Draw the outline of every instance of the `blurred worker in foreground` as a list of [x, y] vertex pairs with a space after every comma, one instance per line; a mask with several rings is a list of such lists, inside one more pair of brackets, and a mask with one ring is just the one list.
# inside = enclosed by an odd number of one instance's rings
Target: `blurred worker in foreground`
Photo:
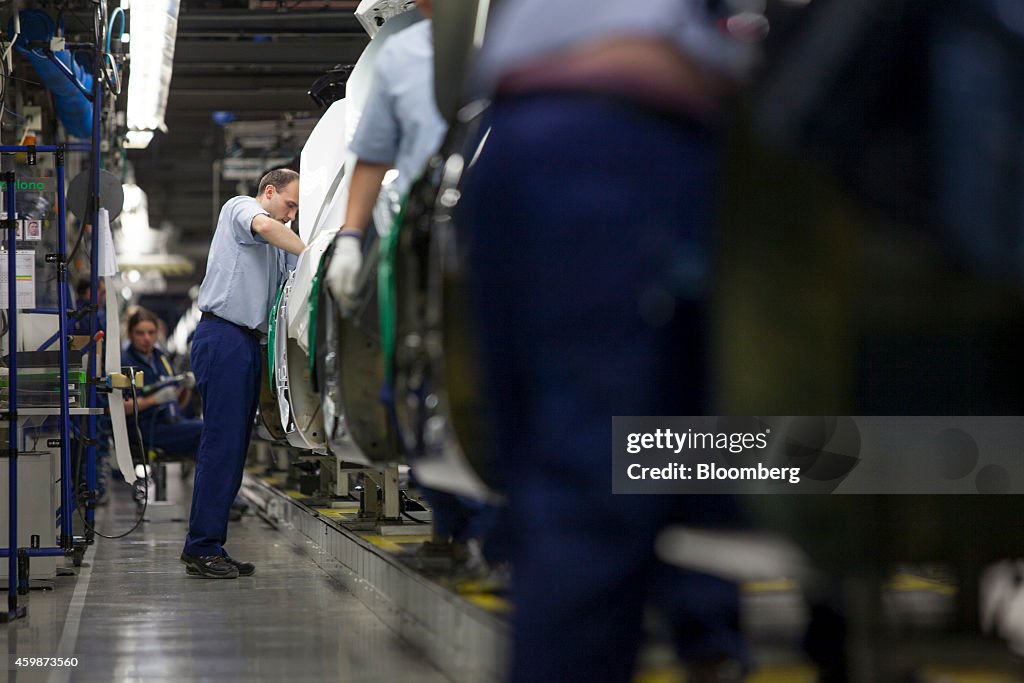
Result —
[[[395, 187], [403, 199], [413, 183], [422, 173], [428, 160], [440, 147], [447, 128], [434, 99], [433, 39], [431, 21], [433, 8], [431, 0], [417, 0], [416, 5], [426, 19], [389, 37], [379, 53], [374, 70], [374, 82], [349, 149], [358, 157], [353, 172], [345, 218], [327, 274], [327, 282], [336, 301], [345, 309], [349, 308], [356, 293], [356, 282], [362, 263], [362, 238], [369, 224], [386, 171], [397, 167], [398, 175]], [[440, 543], [421, 546], [422, 555], [453, 553], [461, 569], [479, 570], [483, 568], [480, 546], [491, 525], [493, 511], [483, 503], [459, 496], [418, 486], [433, 511], [434, 540]], [[411, 457], [412, 477], [416, 475], [416, 461]]]
[[166, 382], [175, 375], [167, 356], [157, 345], [159, 317], [148, 310], [139, 306], [127, 320], [128, 345], [122, 353], [122, 365], [131, 367], [144, 373], [143, 385], [155, 390], [124, 402], [125, 412], [130, 416], [138, 407], [138, 420], [144, 451], [158, 447], [168, 453], [195, 453], [198, 447], [203, 425], [202, 420], [182, 418], [178, 410], [189, 402], [192, 381]]
[[721, 99], [751, 66], [753, 42], [767, 29], [763, 15], [719, 15], [711, 8], [730, 4], [692, 0], [639, 0], [627, 3], [594, 3], [587, 0], [509, 0], [496, 6], [476, 69], [476, 90], [493, 98], [487, 146], [467, 178], [459, 222], [470, 237], [470, 256], [496, 433], [495, 443], [513, 525], [513, 628], [512, 681], [630, 681], [633, 674], [646, 604], [659, 607], [694, 681], [737, 680], [749, 664], [738, 628], [738, 586], [720, 579], [668, 567], [654, 558], [654, 539], [660, 528], [677, 521], [695, 525], [736, 523], [735, 500], [726, 496], [612, 496], [612, 416], [704, 415], [711, 407], [706, 311], [716, 155], [713, 125]]
[[281, 168], [266, 174], [261, 180], [256, 197], [236, 196], [223, 205], [209, 252], [206, 274], [200, 288], [198, 304], [203, 316], [193, 337], [190, 358], [203, 404], [204, 425], [198, 451], [188, 533], [181, 559], [190, 575], [212, 578], [234, 578], [255, 573], [254, 564], [232, 559], [224, 549], [231, 504], [239, 490], [259, 394], [269, 311], [286, 271], [285, 252], [298, 255], [306, 248], [300, 238], [286, 225], [296, 215], [299, 199], [298, 173]]

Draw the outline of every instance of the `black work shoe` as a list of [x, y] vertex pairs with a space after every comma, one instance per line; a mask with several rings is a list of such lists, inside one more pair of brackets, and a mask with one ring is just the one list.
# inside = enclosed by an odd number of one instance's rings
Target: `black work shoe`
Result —
[[255, 564], [248, 562], [241, 562], [234, 559], [225, 553], [223, 557], [226, 561], [237, 569], [240, 576], [250, 576], [254, 574], [255, 570]]
[[199, 576], [209, 578], [239, 578], [239, 569], [227, 561], [227, 558], [218, 555], [196, 556], [182, 553], [180, 559], [186, 566], [186, 573], [191, 576]]

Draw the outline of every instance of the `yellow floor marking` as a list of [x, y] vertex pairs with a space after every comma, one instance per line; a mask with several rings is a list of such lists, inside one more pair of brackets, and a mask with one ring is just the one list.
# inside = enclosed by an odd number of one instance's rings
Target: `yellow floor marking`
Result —
[[1024, 679], [1005, 671], [977, 669], [963, 669], [951, 667], [930, 666], [921, 670], [917, 679], [925, 682], [938, 683], [1020, 683]]
[[945, 595], [956, 595], [958, 591], [957, 586], [921, 577], [905, 574], [899, 574], [890, 578], [883, 587], [883, 590], [896, 591], [930, 591], [939, 593]]
[[[817, 670], [812, 666], [800, 664], [791, 665], [779, 665], [764, 667], [753, 672], [745, 679], [745, 683], [815, 683]], [[677, 665], [671, 664], [645, 668], [634, 675], [633, 683], [686, 683], [688, 677], [684, 669]]]
[[358, 514], [358, 509], [321, 508], [315, 508], [316, 512], [321, 515], [333, 519], [344, 519], [353, 517]]
[[752, 581], [742, 584], [742, 591], [746, 593], [779, 592], [787, 592], [799, 590], [799, 584], [795, 581], [791, 579], [780, 578], [780, 579], [757, 581]]
[[815, 667], [803, 664], [767, 666], [754, 671], [746, 678], [746, 683], [814, 683], [817, 679], [817, 671]]
[[363, 539], [388, 552], [399, 554], [402, 550], [402, 547], [391, 539], [386, 537], [373, 535], [364, 535]]
[[512, 607], [510, 602], [498, 596], [487, 594], [474, 594], [470, 595], [463, 595], [464, 599], [488, 611], [504, 613], [511, 611]]

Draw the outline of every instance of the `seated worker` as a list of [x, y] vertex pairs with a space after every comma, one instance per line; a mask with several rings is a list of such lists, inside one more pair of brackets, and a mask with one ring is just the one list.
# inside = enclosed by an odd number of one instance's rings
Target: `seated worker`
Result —
[[[202, 428], [202, 420], [180, 417], [179, 407], [188, 403], [191, 389], [174, 383], [146, 395], [137, 394], [135, 402], [130, 396], [125, 401], [125, 411], [128, 416], [134, 414], [137, 402], [140, 431], [145, 449], [159, 448], [168, 453], [195, 453], [198, 447]], [[144, 373], [143, 386], [149, 387], [175, 375], [165, 353], [156, 346], [158, 317], [150, 311], [140, 307], [129, 316], [127, 323], [128, 345], [122, 353], [122, 366], [131, 366]], [[134, 420], [129, 419], [129, 429], [134, 429]]]
[[[90, 278], [87, 273], [78, 283], [75, 288], [76, 302], [79, 310], [91, 304], [91, 283]], [[105, 304], [106, 290], [104, 281], [100, 279], [98, 289], [97, 330], [104, 330], [106, 322], [106, 311]], [[84, 313], [79, 317], [75, 318], [72, 327], [72, 334], [89, 336], [91, 322], [89, 314]]]

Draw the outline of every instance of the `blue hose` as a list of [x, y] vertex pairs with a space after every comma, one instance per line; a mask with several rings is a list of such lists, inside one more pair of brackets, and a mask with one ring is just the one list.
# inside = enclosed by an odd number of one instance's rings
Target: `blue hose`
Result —
[[[31, 43], [40, 41], [49, 42], [55, 33], [55, 22], [46, 12], [36, 9], [25, 9], [20, 12], [21, 32], [14, 47], [29, 59], [43, 83], [54, 95], [58, 118], [69, 135], [80, 138], [89, 138], [92, 130], [92, 105], [84, 93], [90, 91], [93, 77], [73, 59], [69, 51], [63, 50], [52, 53], [52, 60], [47, 51], [31, 49]], [[14, 36], [13, 19], [8, 23], [8, 36]]]

